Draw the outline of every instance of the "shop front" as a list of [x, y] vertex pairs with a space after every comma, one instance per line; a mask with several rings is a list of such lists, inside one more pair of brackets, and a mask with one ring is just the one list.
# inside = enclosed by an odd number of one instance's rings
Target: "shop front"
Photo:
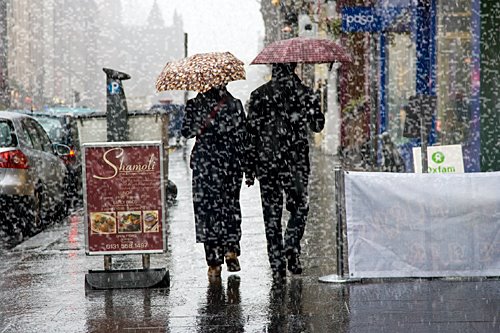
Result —
[[348, 34], [362, 32], [369, 34], [371, 42], [364, 52], [372, 55], [372, 61], [366, 62], [367, 72], [375, 73], [371, 78], [373, 87], [367, 99], [371, 100], [372, 112], [375, 116], [370, 117], [372, 136], [388, 132], [404, 158], [407, 172], [413, 172], [413, 161], [412, 148], [421, 145], [421, 138], [407, 135], [405, 131], [405, 124], [415, 110], [410, 107], [410, 100], [416, 96], [425, 96], [434, 100], [432, 116], [427, 138], [427, 145], [461, 145], [463, 154], [465, 172], [480, 172], [481, 149], [480, 144], [479, 62], [480, 22], [479, 0], [402, 0], [390, 1], [378, 1], [371, 7], [344, 7], [342, 13], [343, 32]]

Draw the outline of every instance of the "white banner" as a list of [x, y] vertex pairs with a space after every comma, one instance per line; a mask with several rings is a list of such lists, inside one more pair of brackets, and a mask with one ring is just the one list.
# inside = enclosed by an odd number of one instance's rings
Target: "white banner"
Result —
[[358, 172], [347, 172], [345, 176], [345, 188], [349, 273], [351, 278], [403, 277], [483, 276], [500, 276], [500, 172], [453, 174], [378, 173]]

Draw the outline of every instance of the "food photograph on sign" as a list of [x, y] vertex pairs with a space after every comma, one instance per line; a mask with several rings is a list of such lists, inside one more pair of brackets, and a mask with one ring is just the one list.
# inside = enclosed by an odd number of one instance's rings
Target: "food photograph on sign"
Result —
[[153, 211], [144, 211], [144, 232], [158, 232], [159, 230], [159, 215], [157, 210]]
[[118, 212], [118, 233], [141, 233], [141, 211], [127, 211], [125, 212]]
[[91, 234], [116, 234], [116, 218], [114, 212], [90, 212], [91, 230]]

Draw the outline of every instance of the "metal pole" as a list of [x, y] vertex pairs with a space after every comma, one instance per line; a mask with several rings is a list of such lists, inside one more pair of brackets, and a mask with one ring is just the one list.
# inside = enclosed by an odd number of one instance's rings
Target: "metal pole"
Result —
[[338, 277], [342, 277], [344, 276], [343, 243], [343, 193], [344, 189], [343, 182], [343, 170], [339, 167], [335, 167], [335, 191], [337, 219], [336, 228], [336, 259], [337, 265], [336, 269]]
[[150, 255], [148, 254], [142, 254], [142, 259], [143, 269], [148, 270], [146, 269], [150, 269]]
[[421, 153], [422, 169], [422, 173], [428, 173], [428, 169], [427, 146], [427, 129], [426, 122], [427, 114], [428, 110], [426, 105], [424, 105], [422, 99], [420, 99], [419, 102], [419, 108], [418, 108], [420, 116], [421, 138]]
[[[184, 33], [184, 57], [187, 57], [188, 55], [188, 33]], [[188, 98], [188, 93], [187, 89], [184, 93], [184, 105], [186, 105]]]
[[344, 278], [345, 271], [344, 266], [344, 239], [343, 235], [344, 205], [344, 172], [340, 166], [335, 166], [334, 172], [335, 174], [335, 194], [336, 220], [335, 232], [336, 260], [336, 274], [321, 277], [317, 280], [321, 282], [332, 283], [342, 283], [349, 282], [348, 279]]
[[104, 255], [104, 270], [109, 271], [112, 269], [112, 256], [110, 255]]

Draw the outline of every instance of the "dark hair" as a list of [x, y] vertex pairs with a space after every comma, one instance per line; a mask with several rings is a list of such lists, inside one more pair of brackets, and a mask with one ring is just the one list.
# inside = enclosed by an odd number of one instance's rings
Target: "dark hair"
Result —
[[285, 77], [289, 76], [293, 74], [296, 67], [297, 63], [275, 63], [277, 64], [273, 64], [272, 71], [272, 76], [275, 78], [281, 77]]

